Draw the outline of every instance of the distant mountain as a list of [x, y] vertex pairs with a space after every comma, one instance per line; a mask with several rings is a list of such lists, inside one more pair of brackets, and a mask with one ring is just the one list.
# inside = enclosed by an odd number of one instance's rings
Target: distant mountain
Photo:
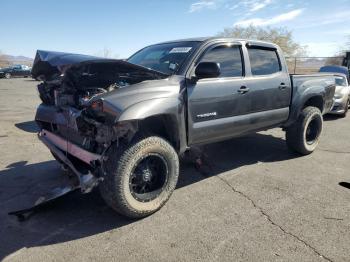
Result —
[[7, 60], [12, 62], [21, 61], [25, 61], [32, 62], [33, 60], [33, 59], [28, 57], [22, 56], [17, 56], [7, 55], [5, 54], [1, 56], [1, 59]]
[[0, 54], [0, 67], [4, 67], [15, 64], [22, 64], [26, 65], [31, 66], [33, 62], [33, 59], [25, 56], [16, 56], [4, 54]]

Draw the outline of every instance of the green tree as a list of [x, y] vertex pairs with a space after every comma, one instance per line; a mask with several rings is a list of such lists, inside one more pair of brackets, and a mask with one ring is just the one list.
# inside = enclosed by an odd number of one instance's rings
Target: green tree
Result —
[[225, 28], [222, 32], [218, 33], [218, 36], [225, 37], [239, 38], [246, 39], [259, 40], [271, 42], [276, 44], [280, 46], [286, 56], [291, 57], [300, 56], [304, 56], [307, 54], [306, 47], [299, 44], [299, 43], [295, 42], [293, 38], [292, 31], [290, 31], [285, 28], [257, 27], [252, 25], [247, 27], [236, 26], [231, 28]]

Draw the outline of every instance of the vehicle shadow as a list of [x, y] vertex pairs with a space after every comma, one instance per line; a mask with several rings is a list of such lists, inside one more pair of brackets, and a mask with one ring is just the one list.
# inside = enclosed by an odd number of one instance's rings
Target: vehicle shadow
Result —
[[343, 118], [337, 115], [327, 114], [328, 115], [324, 115], [323, 118], [324, 121], [334, 121], [338, 120], [343, 119]]
[[350, 183], [346, 182], [340, 182], [339, 185], [345, 188], [350, 189]]
[[[290, 159], [299, 157], [300, 156], [287, 150], [285, 143], [285, 140], [274, 136], [257, 133], [255, 134], [230, 140], [207, 145], [200, 147], [201, 152], [204, 154], [203, 168], [197, 169], [200, 172], [193, 172], [195, 169], [193, 163], [186, 161], [182, 161], [182, 168], [185, 169], [181, 172], [178, 184], [178, 188], [184, 187], [200, 181], [227, 171], [236, 169], [243, 166], [253, 165], [259, 162], [271, 162], [284, 161]], [[187, 173], [192, 170], [191, 174]]]
[[26, 132], [35, 133], [39, 132], [39, 128], [36, 123], [35, 121], [28, 121], [24, 122], [16, 123], [15, 126], [20, 129]]
[[[35, 247], [71, 241], [101, 233], [125, 226], [135, 221], [118, 215], [104, 203], [97, 189], [89, 194], [83, 195], [78, 192], [69, 194], [46, 206], [28, 220], [19, 223], [15, 217], [7, 216], [8, 212], [28, 206], [35, 201], [42, 192], [46, 192], [52, 186], [61, 183], [63, 176], [57, 161], [49, 161], [33, 164], [27, 164], [25, 160], [7, 166], [5, 170], [0, 170], [0, 228], [1, 236], [0, 241], [0, 260], [13, 253], [25, 247]], [[210, 167], [207, 173], [198, 172], [190, 162], [182, 161], [179, 180], [177, 188], [182, 188], [199, 182], [209, 177], [244, 166], [252, 165], [261, 162], [268, 162], [283, 161], [298, 157], [287, 150], [283, 139], [269, 135], [256, 134], [249, 136], [204, 146], [201, 149]]]

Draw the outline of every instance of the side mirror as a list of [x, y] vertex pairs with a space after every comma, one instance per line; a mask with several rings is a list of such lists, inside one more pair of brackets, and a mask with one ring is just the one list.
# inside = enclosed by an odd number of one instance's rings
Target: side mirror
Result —
[[219, 76], [221, 72], [219, 63], [211, 62], [203, 62], [199, 63], [195, 70], [195, 76], [198, 78], [196, 79], [211, 78], [215, 78]]

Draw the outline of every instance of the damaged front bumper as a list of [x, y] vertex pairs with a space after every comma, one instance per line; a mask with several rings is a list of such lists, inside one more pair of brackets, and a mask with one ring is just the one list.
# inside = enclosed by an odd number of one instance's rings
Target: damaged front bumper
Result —
[[[92, 153], [76, 145], [65, 139], [64, 139], [57, 135], [44, 129], [38, 134], [39, 141], [40, 140], [52, 151], [58, 156], [59, 153], [63, 155], [59, 158], [65, 163], [73, 169], [74, 166], [71, 167], [70, 164], [71, 163], [68, 158], [61, 153], [63, 151], [77, 158], [87, 164], [90, 165], [96, 161], [102, 161], [102, 155]], [[79, 173], [78, 171], [74, 171], [75, 173]]]
[[97, 185], [100, 178], [95, 177], [89, 170], [86, 174], [79, 171], [68, 157], [70, 155], [80, 160], [89, 165], [91, 165], [97, 161], [100, 163], [102, 160], [102, 155], [95, 154], [85, 150], [70, 142], [46, 130], [42, 130], [38, 135], [39, 139], [48, 147], [53, 154], [57, 157], [77, 176], [79, 183], [78, 187], [81, 189], [82, 193], [88, 193]]
[[80, 189], [82, 193], [89, 193], [102, 179], [101, 177], [97, 177], [88, 170], [84, 169], [85, 172], [81, 171], [79, 167], [73, 163], [72, 158], [76, 159], [90, 166], [94, 166], [104, 160], [102, 155], [101, 155], [90, 152], [47, 130], [44, 129], [38, 133], [38, 137], [48, 148], [60, 162], [70, 169], [75, 175], [77, 179], [72, 183], [55, 189], [51, 192], [40, 197], [31, 207], [11, 212], [8, 214], [17, 216], [19, 220], [24, 220], [30, 216], [38, 207], [48, 203], [73, 191]]

